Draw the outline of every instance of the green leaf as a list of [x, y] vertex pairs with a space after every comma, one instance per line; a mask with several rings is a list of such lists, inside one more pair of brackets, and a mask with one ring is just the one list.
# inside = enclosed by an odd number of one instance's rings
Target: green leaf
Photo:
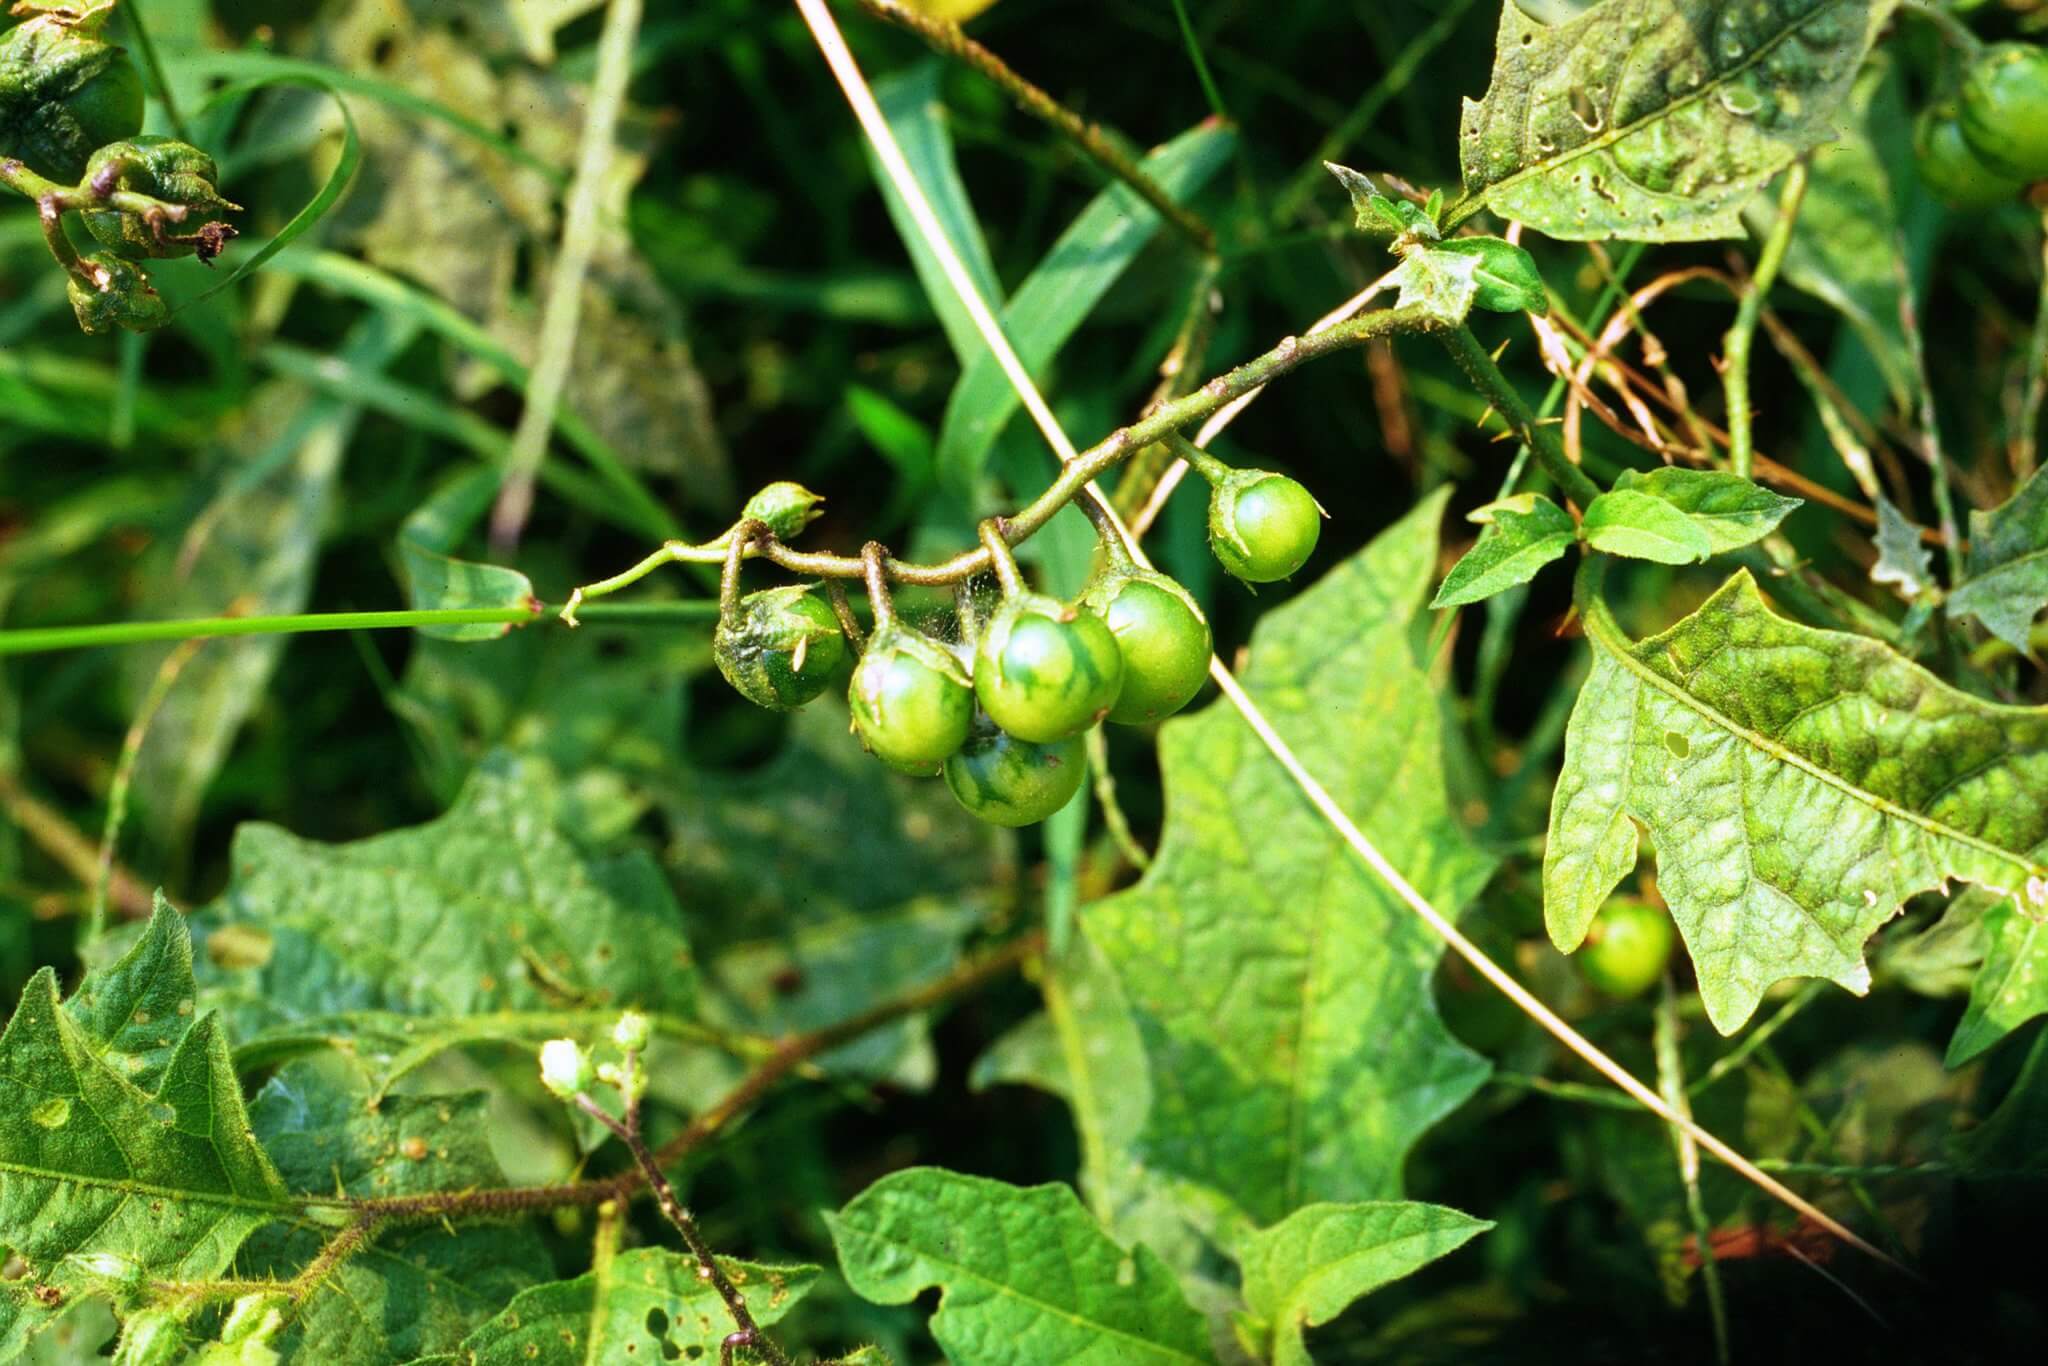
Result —
[[1979, 1173], [1986, 1179], [2010, 1181], [2014, 1173], [2039, 1173], [2048, 1166], [2040, 1139], [2043, 1132], [2048, 1130], [2048, 1031], [2036, 1035], [2016, 1079], [1998, 1105], [1980, 1126], [1958, 1137], [1953, 1146], [1964, 1175]]
[[1526, 15], [1514, 0], [1503, 0], [1491, 86], [1482, 101], [1465, 101], [1460, 137], [1466, 197], [1449, 214], [1452, 226], [1484, 208], [1563, 240], [1689, 241], [1741, 235], [1740, 209], [1755, 191], [1798, 156], [1832, 137], [1855, 74], [1893, 7], [1893, 0], [1757, 0], [1737, 6], [1714, 0], [1606, 0], [1579, 17], [1550, 26]]
[[1303, 1335], [1306, 1329], [1330, 1322], [1355, 1300], [1453, 1251], [1494, 1225], [1445, 1207], [1413, 1202], [1372, 1202], [1346, 1205], [1316, 1204], [1298, 1210], [1276, 1226], [1251, 1234], [1237, 1250], [1247, 1311], [1237, 1319], [1245, 1347], [1258, 1359], [1279, 1366], [1313, 1366]]
[[1433, 610], [1475, 603], [1532, 580], [1544, 566], [1565, 555], [1576, 539], [1577, 529], [1569, 514], [1541, 494], [1525, 493], [1508, 497], [1474, 511], [1469, 520], [1485, 523], [1478, 541], [1449, 571], [1430, 605]]
[[2006, 503], [1989, 511], [1973, 511], [1970, 515], [1970, 543], [1966, 561], [1967, 580], [1948, 596], [1947, 609], [1952, 616], [1975, 616], [1990, 632], [2024, 654], [2031, 652], [2029, 637], [2032, 621], [2048, 604], [2048, 468], [2035, 473]]
[[[1307, 1202], [1385, 1198], [1400, 1193], [1403, 1160], [1417, 1137], [1481, 1085], [1487, 1066], [1444, 1031], [1433, 1003], [1430, 978], [1443, 946], [1348, 850], [1231, 708], [1219, 705], [1162, 727], [1160, 754], [1167, 799], [1167, 825], [1153, 864], [1135, 888], [1091, 907], [1081, 922], [1119, 977], [1142, 1036], [1153, 1098], [1135, 1149], [1147, 1167], [1168, 1179], [1210, 1189], [1252, 1222], [1273, 1223]], [[1451, 915], [1486, 881], [1492, 863], [1465, 837], [1446, 796], [1441, 705], [1410, 632], [1434, 567], [1444, 494], [1439, 492], [1309, 590], [1260, 619], [1242, 680], [1278, 731], [1423, 895]]]
[[1435, 241], [1439, 234], [1430, 214], [1421, 207], [1407, 201], [1393, 199], [1381, 193], [1368, 176], [1343, 165], [1325, 161], [1325, 167], [1347, 191], [1353, 205], [1355, 226], [1361, 231], [1382, 238], [1412, 233]]
[[1445, 240], [1430, 250], [1475, 257], [1479, 263], [1476, 275], [1478, 289], [1472, 303], [1482, 310], [1507, 313], [1526, 312], [1541, 316], [1548, 313], [1548, 294], [1532, 256], [1520, 246], [1497, 237], [1477, 236]]
[[543, 762], [500, 755], [482, 764], [450, 812], [425, 825], [338, 846], [303, 840], [273, 826], [249, 824], [238, 829], [230, 858], [235, 874], [219, 899], [196, 919], [207, 938], [209, 999], [230, 1003], [244, 1034], [342, 1011], [376, 1010], [436, 1019], [509, 1011], [637, 1006], [685, 1016], [694, 1011], [698, 978], [675, 901], [658, 867], [642, 854], [602, 859], [580, 850], [554, 822], [556, 775]]
[[1388, 280], [1398, 287], [1397, 307], [1424, 309], [1435, 321], [1451, 327], [1462, 323], [1475, 305], [1480, 290], [1478, 257], [1430, 248], [1419, 248], [1408, 252]]
[[[584, 1366], [588, 1363], [691, 1361], [709, 1365], [720, 1360], [720, 1344], [734, 1328], [714, 1287], [700, 1277], [693, 1259], [657, 1246], [620, 1251], [599, 1268], [581, 1276], [524, 1290], [499, 1314], [465, 1339], [454, 1359], [466, 1366]], [[751, 1315], [764, 1328], [774, 1325], [808, 1292], [819, 1271], [813, 1266], [772, 1266], [721, 1258], [718, 1263], [746, 1297]]]
[[1708, 1017], [1725, 1034], [1743, 1024], [1770, 985], [1789, 976], [1825, 976], [1860, 994], [1870, 980], [1861, 945], [1908, 897], [1956, 878], [2048, 900], [2036, 850], [2048, 837], [2048, 709], [1997, 706], [1955, 690], [1877, 641], [1801, 626], [1772, 614], [1746, 571], [1735, 575], [1692, 615], [1645, 642], [1629, 641], [1597, 596], [1597, 578], [1581, 598], [1594, 664], [1568, 725], [1563, 769], [1554, 794], [1544, 874], [1546, 917], [1554, 944], [1567, 953], [1578, 947], [1605, 898], [1636, 863], [1638, 822], [1656, 843], [1660, 885], [1695, 964]]
[[[1058, 239], [1000, 312], [1002, 325], [1027, 370], [1041, 380], [1045, 369], [1162, 225], [1158, 213], [1120, 182], [1098, 194]], [[982, 472], [996, 440], [1022, 403], [991, 353], [978, 343], [950, 397], [939, 439], [938, 466], [942, 480], [957, 491], [971, 491]], [[1140, 167], [1176, 201], [1192, 195], [1228, 160], [1236, 135], [1226, 126], [1203, 126], [1179, 137], [1143, 160]]]
[[[398, 540], [410, 605], [414, 610], [516, 607], [537, 612], [541, 605], [526, 575], [510, 568], [457, 559], [448, 554], [495, 499], [501, 479], [499, 470], [486, 467], [467, 472], [446, 483], [407, 517]], [[420, 627], [421, 634], [448, 641], [466, 643], [500, 639], [512, 629], [509, 624], [476, 624]]]
[[[2018, 897], [2007, 897], [1988, 909], [1983, 915], [1984, 959], [1973, 981], [1966, 1011], [1949, 1043], [1945, 1062], [1956, 1068], [1978, 1056], [2029, 1020], [2048, 1012], [2048, 911], [2039, 906], [2024, 909]], [[2048, 863], [2048, 847], [2037, 851], [2037, 859]]]
[[[319, 1280], [293, 1315], [283, 1346], [291, 1360], [322, 1363], [403, 1361], [418, 1354], [450, 1350], [515, 1294], [554, 1274], [546, 1248], [531, 1223], [486, 1221], [452, 1225], [430, 1223], [384, 1231], [368, 1251], [336, 1266]], [[290, 1064], [268, 1082], [249, 1107], [251, 1124], [291, 1190], [367, 1198], [506, 1186], [507, 1178], [492, 1150], [489, 1095], [480, 1091], [448, 1095], [371, 1095], [336, 1055]], [[280, 1223], [258, 1232], [243, 1249], [244, 1274], [290, 1278], [317, 1257], [324, 1232]]]
[[73, 1296], [139, 1277], [200, 1281], [224, 1274], [252, 1231], [292, 1209], [282, 1180], [253, 1135], [218, 1013], [195, 1013], [190, 950], [182, 917], [160, 898], [141, 940], [107, 972], [90, 974], [68, 1006], [60, 1003], [55, 972], [45, 967], [29, 981], [0, 1040], [0, 1242], [24, 1268], [0, 1283], [0, 1355], [12, 1355]]
[[[958, 170], [940, 92], [941, 63], [933, 59], [877, 82], [873, 94], [910, 168], [954, 250], [985, 303], [999, 310], [1005, 297], [987, 246]], [[892, 222], [909, 252], [918, 277], [957, 358], [965, 365], [985, 349], [978, 327], [958, 297], [894, 185], [869, 147], [867, 153], [874, 182], [880, 187]]]
[[827, 1220], [847, 1281], [862, 1297], [883, 1304], [908, 1304], [929, 1286], [942, 1293], [929, 1330], [951, 1360], [989, 1364], [1114, 1363], [1118, 1366], [1211, 1362], [1203, 1321], [1187, 1304], [1168, 1269], [1142, 1244], [1127, 1253], [1108, 1238], [1067, 1186], [1055, 1184], [1024, 1188], [931, 1168], [913, 1168], [881, 1179]]
[[1803, 505], [1803, 500], [1779, 495], [1739, 475], [1723, 471], [1694, 470], [1667, 466], [1644, 472], [1625, 469], [1615, 482], [1614, 489], [1646, 493], [1680, 510], [1705, 535], [1714, 553], [1724, 553], [1752, 544], [1774, 531], [1791, 512]]
[[1676, 565], [1705, 561], [1715, 552], [1713, 538], [1691, 517], [1671, 503], [1648, 492], [1619, 486], [1596, 497], [1584, 512], [1582, 529], [1588, 547], [1603, 553]]
[[1931, 553], [1922, 541], [1919, 528], [1881, 493], [1876, 499], [1877, 529], [1875, 540], [1880, 557], [1870, 572], [1871, 581], [1881, 585], [1892, 585], [1910, 603], [1933, 587]]

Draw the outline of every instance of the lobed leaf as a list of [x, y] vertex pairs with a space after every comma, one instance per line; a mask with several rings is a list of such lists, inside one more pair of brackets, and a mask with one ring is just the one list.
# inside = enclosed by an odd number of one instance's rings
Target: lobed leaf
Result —
[[1125, 1366], [1211, 1362], [1205, 1328], [1160, 1260], [1141, 1244], [1128, 1253], [1111, 1241], [1066, 1185], [1024, 1188], [932, 1168], [915, 1168], [884, 1177], [827, 1220], [848, 1284], [865, 1299], [885, 1304], [909, 1303], [930, 1286], [942, 1293], [929, 1328], [942, 1349], [955, 1361], [1026, 1366], [1047, 1362]]
[[1448, 1208], [1416, 1202], [1373, 1202], [1347, 1205], [1315, 1204], [1298, 1210], [1273, 1227], [1251, 1234], [1237, 1249], [1247, 1310], [1236, 1318], [1243, 1343], [1258, 1360], [1281, 1366], [1313, 1366], [1303, 1335], [1306, 1328], [1327, 1324], [1357, 1299], [1449, 1253], [1494, 1225]]
[[1877, 527], [1875, 543], [1880, 555], [1869, 573], [1873, 583], [1893, 586], [1909, 603], [1934, 586], [1931, 555], [1920, 536], [1920, 529], [1881, 493], [1876, 499]]
[[1660, 887], [1693, 959], [1709, 1019], [1725, 1034], [1745, 1022], [1769, 985], [1792, 976], [1825, 976], [1860, 994], [1869, 983], [1861, 945], [1908, 897], [1956, 878], [2048, 902], [2048, 871], [2037, 852], [2048, 839], [2048, 709], [1998, 706], [1955, 690], [1877, 641], [1798, 625], [1771, 613], [1747, 572], [1739, 572], [1693, 614], [1649, 641], [1629, 641], [1593, 593], [1583, 603], [1594, 666], [1572, 715], [1552, 810], [1544, 873], [1546, 915], [1552, 939], [1566, 953], [1578, 947], [1602, 902], [1636, 863], [1638, 822], [1656, 843]]
[[1742, 235], [1740, 210], [1755, 191], [1798, 156], [1834, 136], [1839, 108], [1895, 0], [1606, 0], [1578, 17], [1551, 26], [1527, 16], [1514, 0], [1503, 0], [1491, 85], [1482, 101], [1465, 100], [1461, 129], [1461, 160], [1466, 196], [1449, 216], [1453, 226], [1483, 208], [1563, 240], [1689, 241]]
[[2029, 636], [2033, 621], [2048, 604], [2048, 470], [2038, 471], [2005, 503], [1989, 511], [1973, 511], [1970, 516], [1970, 544], [1966, 559], [1966, 580], [1950, 594], [1946, 607], [1952, 616], [1975, 616], [1990, 632], [2024, 654], [2031, 651]]

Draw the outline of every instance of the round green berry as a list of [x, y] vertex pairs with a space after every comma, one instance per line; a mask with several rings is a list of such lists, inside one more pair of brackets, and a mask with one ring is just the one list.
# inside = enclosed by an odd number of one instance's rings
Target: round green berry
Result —
[[810, 584], [761, 590], [741, 599], [731, 621], [721, 621], [714, 634], [714, 660], [725, 679], [745, 697], [768, 710], [795, 710], [822, 693], [845, 658], [846, 642], [832, 609], [812, 593]]
[[987, 626], [975, 653], [974, 690], [983, 708], [998, 726], [1018, 738], [1044, 745], [1080, 733], [1106, 715], [1117, 700], [1123, 680], [1123, 663], [1117, 640], [1103, 621], [1092, 613], [1038, 594], [1020, 593], [1004, 601]]
[[957, 658], [942, 644], [909, 628], [893, 625], [877, 629], [853, 674], [848, 696], [854, 725], [865, 746], [886, 764], [903, 772], [929, 776], [966, 741], [974, 713], [973, 686]]
[[124, 50], [98, 38], [95, 26], [69, 22], [57, 15], [37, 15], [0, 35], [0, 154], [17, 157], [35, 171], [65, 184], [78, 183], [95, 148], [138, 134], [144, 118], [144, 91], [139, 71]]
[[2026, 43], [2001, 43], [1986, 49], [1972, 64], [1964, 79], [1959, 100], [1962, 131], [1972, 149], [1993, 171], [2027, 182], [2048, 178], [2048, 48]]
[[1916, 120], [1914, 142], [1919, 178], [1944, 202], [1957, 209], [1983, 209], [2014, 201], [2025, 187], [2021, 181], [1992, 169], [1980, 158], [1965, 139], [1957, 110], [1952, 103], [1925, 108]]
[[1077, 735], [1046, 744], [1025, 741], [996, 727], [984, 713], [977, 713], [973, 729], [964, 746], [945, 761], [944, 774], [948, 787], [966, 810], [984, 821], [1009, 828], [1041, 822], [1068, 804], [1082, 783], [1086, 767], [1084, 743]]
[[1307, 489], [1292, 478], [1265, 471], [1240, 471], [1220, 481], [1212, 491], [1209, 516], [1210, 547], [1227, 572], [1248, 583], [1266, 583], [1288, 578], [1306, 562], [1319, 539], [1322, 511]]
[[1661, 908], [1637, 899], [1617, 898], [1608, 902], [1596, 917], [1575, 957], [1584, 980], [1601, 992], [1621, 1000], [1639, 996], [1659, 980], [1676, 942], [1676, 930], [1668, 914]]
[[148, 220], [144, 215], [108, 209], [84, 212], [85, 226], [102, 245], [131, 260], [197, 255], [210, 261], [235, 234], [232, 228], [213, 219], [239, 208], [220, 196], [216, 186], [219, 175], [215, 160], [203, 150], [175, 139], [147, 134], [101, 146], [88, 161], [84, 181], [96, 189], [132, 192], [187, 209], [187, 218], [180, 223]]
[[1148, 571], [1113, 572], [1090, 587], [1081, 599], [1084, 607], [1101, 618], [1116, 639], [1123, 665], [1123, 684], [1108, 719], [1121, 724], [1142, 724], [1163, 719], [1183, 709], [1206, 681], [1211, 654], [1211, 632], [1203, 613], [1187, 590], [1168, 576]]

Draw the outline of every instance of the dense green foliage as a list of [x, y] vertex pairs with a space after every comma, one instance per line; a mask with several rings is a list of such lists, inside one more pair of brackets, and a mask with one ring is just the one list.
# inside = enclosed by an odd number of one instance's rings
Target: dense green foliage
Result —
[[[1000, 0], [317, 0], [28, 0], [0, 23], [0, 1361], [160, 1363], [1163, 1363], [2033, 1360], [2048, 1327], [2030, 1247], [2048, 1196], [2048, 5], [2036, 0], [1399, 0], [1378, 4]], [[836, 21], [866, 82], [844, 92], [816, 28]]]

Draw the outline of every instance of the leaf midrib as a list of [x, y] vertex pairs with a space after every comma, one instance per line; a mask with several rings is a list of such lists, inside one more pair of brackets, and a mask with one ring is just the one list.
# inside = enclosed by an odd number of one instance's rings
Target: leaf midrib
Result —
[[2029, 857], [1958, 830], [1862, 788], [1798, 754], [1773, 739], [1736, 722], [1638, 660], [1626, 646], [1631, 644], [1603, 609], [1585, 613], [1588, 635], [1638, 678], [1701, 717], [1770, 756], [1812, 776], [1882, 814], [1914, 825], [1931, 835], [1994, 856], [2033, 876], [2048, 875], [2048, 869], [2032, 863]]
[[[1740, 64], [1724, 69], [1693, 91], [1624, 126], [1618, 126], [1548, 160], [1528, 165], [1481, 187], [1477, 193], [1453, 208], [1447, 219], [1447, 228], [1466, 220], [1491, 201], [1496, 192], [1510, 188], [1531, 177], [1544, 175], [1608, 148], [1638, 130], [1702, 100], [1748, 70], [1817, 17], [1836, 10], [1852, 0], [1835, 0], [1788, 24], [1779, 34], [1762, 44]], [[1530, 128], [1526, 115], [1518, 120], [1518, 144], [1528, 145]], [[1631, 180], [1631, 184], [1646, 193], [1659, 194]]]

